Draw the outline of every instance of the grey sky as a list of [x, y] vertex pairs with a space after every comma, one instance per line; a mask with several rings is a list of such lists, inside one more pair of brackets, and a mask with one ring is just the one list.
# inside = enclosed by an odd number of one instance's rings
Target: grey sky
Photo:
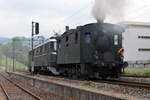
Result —
[[[91, 10], [93, 5], [94, 5], [94, 0], [0, 0], [0, 37], [6, 37], [23, 36], [30, 37], [31, 33], [31, 21], [38, 21], [40, 24], [40, 35], [42, 35], [46, 37], [53, 35], [53, 30], [57, 31], [57, 33], [60, 29], [62, 33], [66, 24], [74, 28], [75, 26], [85, 24], [91, 22], [95, 22], [91, 14]], [[130, 2], [125, 15], [124, 20], [139, 21], [150, 22], [150, 13], [149, 15], [150, 7], [150, 1], [148, 0], [129, 0]], [[107, 18], [106, 22], [111, 22], [111, 20]]]

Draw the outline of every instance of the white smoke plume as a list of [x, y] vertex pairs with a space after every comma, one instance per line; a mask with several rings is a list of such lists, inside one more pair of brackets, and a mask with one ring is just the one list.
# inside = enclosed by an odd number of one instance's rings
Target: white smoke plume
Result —
[[127, 4], [128, 4], [128, 0], [95, 0], [95, 4], [93, 8], [92, 13], [95, 19], [99, 22], [104, 22], [106, 18], [109, 18], [113, 20], [123, 19], [123, 18]]

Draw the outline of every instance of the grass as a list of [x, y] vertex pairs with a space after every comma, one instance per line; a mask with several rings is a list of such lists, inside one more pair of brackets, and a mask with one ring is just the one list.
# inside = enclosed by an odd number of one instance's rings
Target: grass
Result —
[[125, 75], [132, 75], [139, 76], [150, 77], [150, 68], [129, 68], [129, 67], [125, 69]]
[[[26, 68], [28, 67], [23, 64], [19, 62], [15, 61], [15, 68], [18, 69], [28, 69]], [[0, 66], [6, 66], [6, 56], [5, 56], [1, 54], [0, 57], [1, 55], [0, 60]], [[7, 58], [7, 65], [9, 70], [11, 70], [13, 67], [13, 59], [9, 58]]]

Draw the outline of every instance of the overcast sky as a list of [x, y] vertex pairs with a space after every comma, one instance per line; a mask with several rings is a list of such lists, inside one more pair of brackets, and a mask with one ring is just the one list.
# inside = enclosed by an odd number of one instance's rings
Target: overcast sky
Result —
[[[0, 0], [0, 37], [8, 37], [21, 36], [30, 37], [31, 33], [31, 23], [32, 21], [36, 21], [40, 23], [40, 35], [42, 35], [48, 38], [54, 34], [53, 31], [62, 33], [66, 24], [73, 28], [78, 25], [83, 25], [87, 23], [94, 22], [95, 22], [94, 18], [92, 17], [91, 12], [92, 7], [94, 4], [94, 0]], [[124, 20], [150, 22], [150, 0], [128, 0], [134, 2], [130, 2], [127, 10], [125, 15], [125, 19]], [[107, 19], [108, 22], [111, 22], [111, 20]]]

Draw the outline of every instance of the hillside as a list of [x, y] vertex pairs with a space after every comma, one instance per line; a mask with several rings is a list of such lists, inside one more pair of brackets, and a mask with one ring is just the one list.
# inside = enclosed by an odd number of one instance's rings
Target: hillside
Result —
[[11, 42], [11, 39], [10, 38], [6, 38], [0, 37], [0, 42], [1, 44], [5, 44]]
[[[5, 42], [1, 43], [0, 44], [0, 65], [2, 66], [6, 65], [6, 55], [8, 58], [8, 66], [11, 67], [13, 66], [13, 60], [12, 62], [13, 57], [15, 58], [16, 62], [15, 61], [16, 67], [21, 68], [25, 68], [28, 64], [28, 55], [29, 49], [30, 51], [29, 45], [25, 45], [23, 41], [26, 39], [24, 38], [20, 39], [19, 37], [16, 37], [12, 39], [11, 42], [6, 43], [7, 41], [4, 43]], [[29, 40], [28, 42], [30, 42]]]
[[[23, 64], [17, 61], [15, 61], [15, 69], [28, 69], [26, 68], [28, 67]], [[0, 66], [6, 66], [6, 56], [4, 56], [4, 55], [0, 53]], [[13, 59], [12, 59], [8, 57], [7, 60], [7, 64], [8, 70], [12, 70], [13, 66]]]
[[[28, 53], [30, 49], [31, 45], [31, 40], [30, 38], [22, 37], [15, 37], [11, 39], [7, 38], [4, 38], [0, 37], [0, 66], [5, 66], [6, 64], [6, 55], [8, 58], [8, 66], [11, 68], [13, 65], [13, 60], [12, 62], [13, 57], [14, 57], [16, 61], [15, 64], [17, 68], [26, 68], [26, 67], [28, 64]], [[34, 45], [39, 44], [39, 42], [45, 41], [44, 40], [45, 38], [41, 36], [37, 36], [35, 37], [34, 38]]]

